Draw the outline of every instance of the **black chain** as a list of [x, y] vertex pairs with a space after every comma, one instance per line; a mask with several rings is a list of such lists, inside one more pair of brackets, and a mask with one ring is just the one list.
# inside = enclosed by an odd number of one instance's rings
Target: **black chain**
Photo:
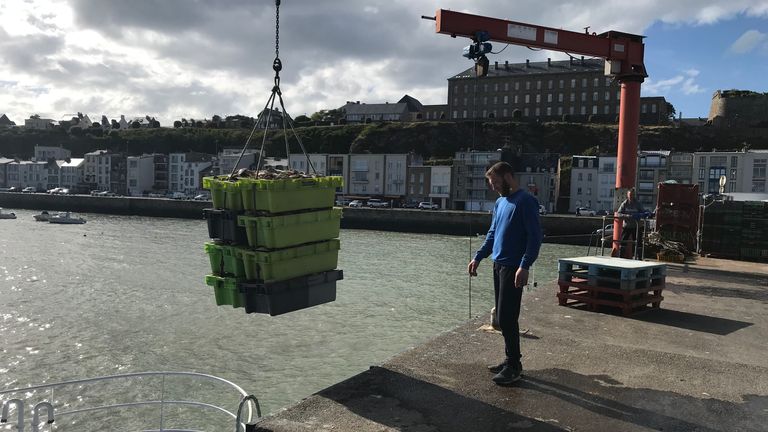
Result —
[[273, 62], [273, 69], [275, 72], [275, 79], [274, 77], [275, 87], [279, 89], [279, 84], [280, 80], [279, 73], [282, 69], [282, 65], [281, 61], [279, 57], [279, 7], [282, 0], [275, 0], [276, 6], [276, 19], [275, 42], [275, 58]]
[[275, 43], [275, 50], [276, 58], [279, 58], [279, 12], [280, 0], [276, 0], [276, 22]]

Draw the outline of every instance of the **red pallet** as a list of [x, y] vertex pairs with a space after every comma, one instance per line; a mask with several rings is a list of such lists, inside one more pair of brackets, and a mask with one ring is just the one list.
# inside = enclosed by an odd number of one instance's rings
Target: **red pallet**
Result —
[[661, 301], [665, 298], [661, 295], [664, 288], [664, 284], [651, 287], [626, 290], [589, 285], [586, 279], [574, 278], [570, 281], [558, 281], [559, 290], [557, 294], [559, 306], [573, 306], [581, 304], [587, 305], [591, 311], [596, 311], [601, 306], [607, 306], [621, 309], [623, 314], [627, 316], [646, 309], [646, 305], [650, 304], [652, 308], [659, 308]]

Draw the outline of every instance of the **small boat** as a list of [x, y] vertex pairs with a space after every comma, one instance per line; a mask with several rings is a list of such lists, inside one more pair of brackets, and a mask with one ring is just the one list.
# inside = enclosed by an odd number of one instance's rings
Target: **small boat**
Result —
[[11, 212], [5, 212], [1, 207], [0, 209], [0, 219], [16, 219], [16, 217], [15, 213]]
[[85, 219], [74, 214], [69, 212], [62, 212], [64, 213], [59, 213], [55, 215], [50, 216], [49, 223], [62, 224], [82, 224], [87, 223]]
[[33, 216], [36, 221], [40, 221], [47, 222], [49, 221], [51, 217], [56, 215], [59, 213], [55, 213], [51, 214], [47, 211], [43, 210], [40, 214], [36, 215]]

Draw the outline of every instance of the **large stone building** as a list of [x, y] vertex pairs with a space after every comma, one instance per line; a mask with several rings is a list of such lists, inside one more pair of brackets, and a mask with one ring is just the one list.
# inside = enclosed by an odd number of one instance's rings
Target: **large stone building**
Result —
[[[488, 119], [533, 118], [544, 120], [556, 120], [617, 122], [620, 108], [620, 88], [618, 82], [604, 75], [604, 59], [587, 59], [582, 58], [563, 61], [529, 62], [522, 63], [496, 62], [491, 65], [487, 76], [479, 79], [474, 77], [474, 68], [470, 68], [448, 79], [448, 119], [455, 120], [478, 118]], [[670, 106], [663, 97], [641, 98], [641, 114], [640, 119], [642, 124], [663, 124], [669, 122]]]
[[768, 126], [768, 93], [758, 93], [750, 91], [734, 90], [718, 90], [713, 94], [708, 119], [714, 126], [723, 127], [764, 127]]

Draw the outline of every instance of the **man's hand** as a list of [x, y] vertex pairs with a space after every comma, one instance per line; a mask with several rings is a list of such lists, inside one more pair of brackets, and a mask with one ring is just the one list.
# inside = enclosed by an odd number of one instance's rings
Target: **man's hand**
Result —
[[515, 287], [518, 288], [522, 289], [528, 282], [529, 271], [521, 267], [519, 267], [515, 275]]
[[479, 266], [479, 262], [474, 260], [473, 260], [469, 262], [468, 267], [468, 274], [471, 276], [477, 276], [477, 267]]

